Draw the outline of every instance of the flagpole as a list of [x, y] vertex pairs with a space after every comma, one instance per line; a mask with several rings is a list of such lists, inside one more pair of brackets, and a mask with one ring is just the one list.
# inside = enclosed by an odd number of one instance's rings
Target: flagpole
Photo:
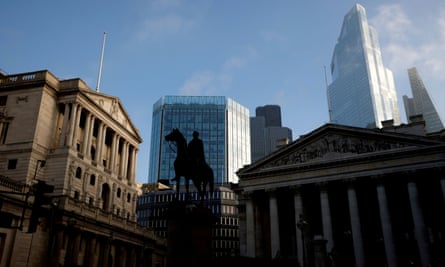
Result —
[[102, 69], [104, 53], [105, 44], [106, 36], [106, 32], [104, 32], [103, 35], [102, 49], [101, 53], [99, 69], [98, 79], [97, 81], [96, 92], [100, 92], [100, 85]]

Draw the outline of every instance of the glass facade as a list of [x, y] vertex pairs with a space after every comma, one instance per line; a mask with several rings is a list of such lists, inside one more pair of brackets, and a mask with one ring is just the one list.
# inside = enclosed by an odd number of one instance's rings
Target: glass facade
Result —
[[173, 178], [175, 174], [173, 164], [176, 157], [176, 148], [164, 139], [165, 135], [169, 134], [173, 128], [178, 128], [189, 142], [192, 138], [193, 131], [197, 131], [204, 144], [206, 161], [214, 171], [215, 183], [238, 183], [236, 171], [245, 165], [250, 163], [250, 137], [249, 112], [247, 108], [228, 98], [221, 96], [164, 96], [153, 105], [153, 112], [148, 183], [155, 183], [159, 180]]
[[360, 127], [382, 128], [381, 121], [393, 120], [395, 125], [400, 125], [400, 114], [394, 80], [392, 72], [383, 65], [377, 34], [373, 28], [368, 25], [365, 9], [357, 3], [350, 12], [345, 15], [340, 35], [333, 54], [331, 65], [332, 82], [328, 87], [328, 97], [330, 121], [334, 123]]
[[407, 119], [409, 122], [411, 116], [422, 115], [425, 122], [425, 129], [428, 133], [441, 131], [445, 128], [431, 98], [430, 97], [426, 88], [416, 68], [408, 68], [408, 74], [411, 88], [413, 96], [413, 98], [408, 98], [407, 96], [403, 96], [403, 97]]

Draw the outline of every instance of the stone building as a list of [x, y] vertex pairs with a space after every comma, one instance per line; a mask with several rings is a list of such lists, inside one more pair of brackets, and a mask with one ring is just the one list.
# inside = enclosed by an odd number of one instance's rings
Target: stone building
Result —
[[445, 132], [428, 135], [419, 128], [425, 123], [387, 127], [382, 129], [367, 129], [327, 124], [301, 137], [292, 143], [261, 160], [239, 170], [240, 218], [240, 252], [243, 256], [269, 259], [277, 257], [298, 259], [300, 266], [355, 266], [359, 267], [370, 266], [445, 266], [445, 159]]
[[[139, 144], [143, 141], [118, 98], [91, 90], [81, 79], [60, 80], [47, 70], [13, 75], [0, 75], [0, 165], [1, 185], [0, 266], [128, 266], [165, 266], [166, 241], [136, 223], [136, 205], [138, 190], [135, 179], [136, 162]], [[36, 208], [36, 184], [43, 183], [52, 188], [44, 195], [47, 202]], [[29, 226], [31, 213], [38, 214], [36, 231]]]

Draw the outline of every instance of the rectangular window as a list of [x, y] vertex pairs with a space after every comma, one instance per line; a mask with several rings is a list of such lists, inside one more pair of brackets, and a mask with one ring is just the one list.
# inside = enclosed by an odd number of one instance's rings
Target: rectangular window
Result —
[[7, 96], [0, 96], [0, 106], [5, 106], [7, 101]]
[[16, 169], [17, 165], [17, 159], [11, 159], [9, 160], [8, 161], [8, 170], [15, 169]]

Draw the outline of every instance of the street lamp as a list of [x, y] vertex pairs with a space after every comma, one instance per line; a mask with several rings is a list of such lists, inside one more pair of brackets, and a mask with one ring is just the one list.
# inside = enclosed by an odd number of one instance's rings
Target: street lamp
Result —
[[36, 179], [37, 173], [39, 169], [39, 168], [43, 168], [46, 164], [46, 160], [37, 160], [34, 174], [33, 179], [34, 180]]
[[304, 220], [303, 216], [301, 213], [299, 216], [299, 219], [297, 223], [297, 227], [300, 229], [302, 237], [302, 241], [303, 259], [303, 267], [306, 267], [306, 257], [305, 240], [305, 234], [308, 224], [308, 222]]

